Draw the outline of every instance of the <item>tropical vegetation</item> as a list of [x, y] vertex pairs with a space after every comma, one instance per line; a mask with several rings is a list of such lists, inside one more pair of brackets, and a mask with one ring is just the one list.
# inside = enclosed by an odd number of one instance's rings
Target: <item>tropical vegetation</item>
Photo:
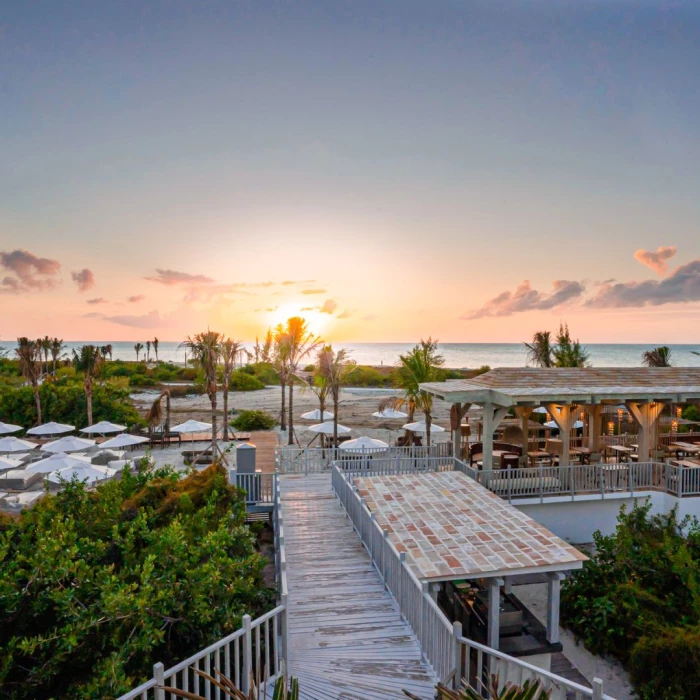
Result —
[[588, 562], [563, 585], [561, 606], [562, 622], [574, 632], [592, 653], [609, 654], [620, 659], [630, 673], [638, 696], [643, 699], [689, 699], [700, 697], [700, 525], [696, 519], [679, 520], [675, 509], [668, 514], [652, 515], [650, 502], [627, 511], [623, 506], [614, 533], [605, 537], [598, 531], [594, 536], [595, 551]]
[[153, 469], [144, 461], [134, 475], [125, 470], [120, 480], [111, 480], [90, 491], [75, 480], [58, 494], [45, 496], [34, 507], [14, 517], [0, 515], [0, 685], [4, 699], [27, 700], [41, 697], [77, 700], [116, 697], [151, 677], [154, 658], [170, 667], [200, 649], [240, 628], [242, 614], [260, 615], [274, 605], [274, 593], [263, 584], [262, 571], [265, 560], [257, 551], [254, 534], [245, 524], [245, 503], [239, 491], [228, 484], [225, 470], [215, 465], [184, 478], [169, 468]]
[[325, 345], [318, 354], [315, 369], [315, 374], [320, 385], [325, 386], [324, 407], [326, 399], [330, 398], [333, 410], [333, 445], [337, 445], [340, 397], [342, 387], [347, 384], [349, 378], [356, 367], [354, 361], [349, 358], [348, 350], [342, 349], [334, 351], [331, 345]]
[[655, 368], [672, 367], [672, 354], [670, 348], [667, 346], [660, 346], [642, 353], [642, 364], [647, 367]]
[[[527, 679], [521, 686], [509, 681], [502, 685], [498, 675], [492, 675], [487, 683], [479, 682], [482, 687], [476, 688], [470, 685], [456, 690], [449, 688], [440, 682], [436, 689], [436, 700], [489, 700], [549, 700], [552, 691], [545, 690], [544, 686], [540, 680]], [[413, 700], [423, 700], [405, 690], [404, 694]]]
[[547, 368], [555, 367], [564, 368], [579, 368], [589, 366], [589, 354], [577, 339], [572, 339], [567, 323], [561, 323], [554, 342], [552, 342], [552, 335], [550, 331], [541, 331], [535, 332], [531, 343], [525, 343], [528, 364], [538, 367]]
[[275, 418], [267, 412], [262, 410], [243, 410], [238, 412], [234, 419], [230, 421], [230, 426], [239, 431], [258, 431], [271, 430], [276, 424]]

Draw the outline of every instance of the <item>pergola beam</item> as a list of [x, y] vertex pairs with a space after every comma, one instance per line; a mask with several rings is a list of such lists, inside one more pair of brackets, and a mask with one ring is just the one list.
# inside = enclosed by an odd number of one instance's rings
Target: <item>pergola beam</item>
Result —
[[560, 466], [568, 466], [570, 462], [570, 432], [576, 419], [576, 405], [559, 405], [552, 403], [545, 404], [545, 406], [559, 429], [562, 442], [562, 452], [560, 460]]
[[483, 434], [482, 438], [483, 448], [483, 470], [491, 470], [493, 467], [493, 435], [498, 426], [509, 411], [509, 407], [498, 406], [494, 407], [490, 402], [483, 405]]

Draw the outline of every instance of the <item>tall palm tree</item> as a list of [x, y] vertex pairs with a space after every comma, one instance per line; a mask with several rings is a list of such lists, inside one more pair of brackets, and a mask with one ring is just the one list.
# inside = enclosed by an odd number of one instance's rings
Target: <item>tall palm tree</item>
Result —
[[293, 317], [288, 319], [285, 329], [285, 333], [288, 355], [289, 377], [289, 422], [288, 445], [294, 445], [294, 417], [293, 410], [294, 384], [298, 377], [300, 363], [321, 345], [321, 340], [309, 330], [306, 320], [300, 317]]
[[290, 346], [284, 325], [280, 324], [274, 329], [273, 336], [273, 344], [269, 358], [275, 371], [278, 375], [280, 380], [281, 392], [280, 429], [284, 432], [287, 428], [286, 395], [286, 386], [291, 380], [291, 370], [289, 362], [289, 352]]
[[85, 345], [80, 348], [80, 353], [73, 349], [73, 365], [77, 372], [83, 373], [84, 379], [84, 387], [87, 403], [87, 413], [88, 425], [93, 425], [92, 397], [95, 377], [96, 379], [99, 375], [100, 370], [104, 362], [104, 358], [98, 347], [94, 345]]
[[62, 353], [64, 349], [64, 344], [62, 339], [54, 338], [51, 341], [51, 345], [50, 352], [52, 360], [52, 372], [55, 377], [57, 368], [57, 363], [60, 358]]
[[150, 362], [150, 358], [151, 342], [152, 341], [148, 340], [146, 342], [146, 361], [147, 365]]
[[557, 343], [552, 349], [552, 355], [555, 367], [576, 368], [583, 368], [588, 366], [589, 355], [581, 345], [578, 339], [574, 340], [572, 339], [569, 331], [568, 324], [561, 324], [557, 336]]
[[37, 340], [37, 344], [39, 351], [39, 360], [41, 361], [43, 353], [43, 360], [42, 373], [48, 374], [48, 366], [49, 356], [51, 348], [51, 340], [48, 336], [44, 336], [46, 337]]
[[18, 346], [15, 351], [19, 361], [22, 375], [32, 387], [34, 395], [37, 415], [37, 424], [41, 424], [42, 420], [41, 401], [39, 390], [39, 381], [41, 373], [41, 350], [37, 342], [29, 340], [27, 337], [21, 337], [17, 339]]
[[553, 366], [551, 336], [550, 331], [539, 331], [534, 333], [532, 343], [524, 343], [527, 349], [528, 363], [538, 367], [549, 368]]
[[113, 346], [111, 344], [107, 344], [105, 345], [100, 347], [100, 352], [104, 360], [109, 356], [110, 360], [112, 359], [113, 350]]
[[653, 368], [670, 367], [672, 366], [671, 357], [671, 349], [667, 346], [660, 346], [642, 353], [642, 364], [647, 367]]
[[224, 419], [222, 439], [226, 442], [228, 439], [229, 418], [228, 407], [229, 381], [235, 365], [235, 359], [241, 348], [242, 343], [229, 338], [226, 338], [221, 341], [221, 359], [223, 367], [223, 407]]
[[157, 364], [159, 360], [158, 355], [158, 353], [159, 341], [157, 337], [155, 337], [153, 341], [153, 347], [155, 355], [156, 361]]
[[319, 352], [317, 358], [317, 375], [322, 377], [327, 386], [327, 392], [333, 403], [333, 445], [337, 447], [338, 431], [339, 407], [341, 391], [350, 373], [354, 370], [356, 365], [355, 361], [349, 359], [347, 350], [341, 349], [335, 352], [331, 345], [326, 345]]
[[137, 360], [135, 361], [139, 362], [139, 357], [140, 353], [143, 349], [143, 344], [139, 342], [137, 342], [134, 346], [134, 351], [135, 349]]
[[193, 359], [195, 365], [203, 372], [205, 380], [205, 389], [211, 403], [212, 421], [212, 454], [217, 454], [217, 367], [220, 358], [222, 335], [210, 330], [187, 337], [178, 347], [187, 349]]

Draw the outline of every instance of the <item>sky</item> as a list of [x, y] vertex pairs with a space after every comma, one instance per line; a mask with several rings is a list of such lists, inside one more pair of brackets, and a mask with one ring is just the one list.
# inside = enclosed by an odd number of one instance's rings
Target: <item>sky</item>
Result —
[[327, 340], [412, 342], [428, 335], [446, 342], [520, 342], [565, 320], [582, 342], [694, 342], [700, 338], [700, 38], [700, 2], [634, 0], [467, 0], [241, 1], [122, 0], [42, 2], [3, 3], [0, 23], [0, 340], [48, 335], [71, 340], [175, 340], [208, 327], [248, 341], [291, 315], [304, 315]]

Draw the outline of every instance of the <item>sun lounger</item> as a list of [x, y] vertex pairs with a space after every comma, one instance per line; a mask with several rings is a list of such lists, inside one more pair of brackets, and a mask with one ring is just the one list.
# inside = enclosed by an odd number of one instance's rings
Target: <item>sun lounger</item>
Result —
[[3, 497], [0, 497], [0, 505], [7, 510], [18, 511], [33, 504], [45, 494], [40, 490], [38, 491], [30, 491], [19, 493], [7, 494]]
[[24, 470], [17, 469], [8, 471], [0, 475], [0, 487], [4, 490], [24, 490], [35, 484], [42, 482], [44, 475], [40, 473], [27, 472]]

